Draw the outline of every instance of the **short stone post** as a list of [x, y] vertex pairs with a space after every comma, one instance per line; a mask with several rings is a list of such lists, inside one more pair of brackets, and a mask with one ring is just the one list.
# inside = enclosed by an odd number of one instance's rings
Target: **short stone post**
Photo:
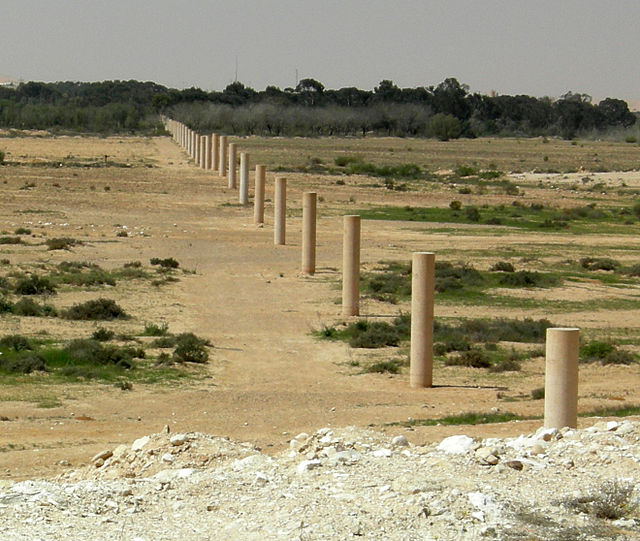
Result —
[[236, 179], [237, 173], [237, 143], [230, 143], [228, 146], [228, 187], [234, 189], [237, 187], [237, 183]]
[[412, 258], [411, 326], [410, 363], [410, 387], [432, 387], [433, 358], [433, 331], [434, 309], [435, 259], [435, 254], [430, 252], [414, 252]]
[[210, 134], [209, 135], [204, 136], [204, 158], [203, 169], [207, 170], [211, 169], [212, 149], [212, 143]]
[[274, 207], [274, 245], [285, 245], [286, 241], [286, 178], [282, 177], [276, 177], [275, 182]]
[[316, 212], [317, 192], [305, 192], [303, 195], [303, 219], [302, 242], [302, 261], [301, 268], [302, 272], [311, 275], [315, 274], [316, 254]]
[[578, 375], [579, 328], [548, 328], [546, 334], [545, 398], [544, 411], [544, 427], [549, 428], [577, 427]]
[[210, 169], [211, 169], [217, 172], [219, 168], [219, 138], [218, 134], [214, 133], [211, 136], [211, 165]]
[[240, 152], [240, 172], [239, 195], [239, 203], [242, 205], [247, 205], [249, 201], [249, 154], [246, 152]]
[[359, 315], [359, 285], [360, 263], [360, 233], [361, 227], [360, 216], [356, 215], [345, 215], [343, 218], [343, 273], [342, 296], [342, 313], [346, 316], [355, 316]]
[[254, 206], [254, 224], [264, 224], [264, 201], [265, 187], [266, 165], [256, 165], [255, 174]]
[[219, 155], [218, 170], [219, 176], [223, 177], [226, 176], [227, 156], [227, 151], [228, 143], [227, 136], [221, 135], [219, 138]]

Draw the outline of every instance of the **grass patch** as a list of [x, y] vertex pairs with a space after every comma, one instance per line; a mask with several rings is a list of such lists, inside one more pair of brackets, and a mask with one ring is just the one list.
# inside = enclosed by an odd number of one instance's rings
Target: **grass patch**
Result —
[[400, 373], [403, 367], [407, 366], [408, 363], [406, 359], [395, 358], [387, 360], [375, 362], [366, 366], [362, 369], [362, 373], [385, 373], [396, 374]]
[[168, 323], [162, 323], [158, 324], [154, 323], [146, 323], [142, 335], [145, 336], [155, 336], [153, 337], [162, 336], [166, 336], [168, 332]]
[[22, 295], [51, 295], [56, 293], [56, 286], [49, 278], [36, 275], [35, 273], [28, 276], [22, 276], [18, 278], [14, 288], [15, 293]]
[[604, 365], [611, 364], [618, 364], [629, 365], [637, 362], [637, 358], [635, 354], [627, 351], [618, 349], [617, 346], [609, 342], [599, 341], [591, 341], [581, 346], [579, 352], [580, 362], [587, 363], [599, 362]]
[[457, 415], [446, 416], [434, 419], [412, 419], [400, 422], [388, 423], [388, 426], [440, 426], [463, 425], [474, 425], [496, 423], [501, 423], [527, 419], [527, 418], [510, 412], [494, 413], [485, 413], [469, 412]]
[[565, 229], [574, 233], [604, 233], [603, 225], [615, 226], [618, 233], [637, 234], [637, 225], [628, 224], [628, 215], [614, 207], [600, 209], [591, 204], [582, 207], [560, 208], [553, 208], [534, 203], [527, 206], [515, 200], [511, 205], [501, 205], [464, 206], [458, 201], [452, 201], [448, 208], [406, 206], [402, 207], [382, 206], [353, 212], [364, 219], [379, 220], [441, 223], [497, 225], [539, 232], [554, 231]]
[[591, 490], [584, 495], [576, 498], [568, 498], [559, 502], [568, 508], [602, 519], [615, 520], [629, 516], [634, 513], [637, 508], [637, 503], [633, 498], [633, 493], [635, 488], [633, 484], [616, 480], [607, 480], [598, 487]]
[[15, 237], [3, 236], [1, 237], [0, 238], [0, 244], [5, 245], [14, 245], [23, 244], [23, 240], [19, 237]]

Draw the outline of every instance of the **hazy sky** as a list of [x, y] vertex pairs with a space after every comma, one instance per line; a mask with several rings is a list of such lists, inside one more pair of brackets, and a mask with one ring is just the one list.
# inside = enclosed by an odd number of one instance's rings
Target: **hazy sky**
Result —
[[615, 97], [635, 101], [640, 100], [640, 70], [638, 64], [640, 5], [639, 0], [421, 0], [180, 0], [2, 0], [0, 23], [0, 74], [20, 79], [50, 81], [63, 80], [90, 81], [114, 79], [152, 80], [176, 88], [195, 86], [218, 91], [234, 80], [237, 56], [238, 80], [260, 91], [270, 84], [282, 87], [295, 86], [296, 78], [314, 77], [330, 89], [350, 86], [371, 89], [383, 79], [391, 79], [400, 87], [434, 85], [451, 76], [479, 92], [560, 96], [569, 90], [591, 94], [594, 98]]

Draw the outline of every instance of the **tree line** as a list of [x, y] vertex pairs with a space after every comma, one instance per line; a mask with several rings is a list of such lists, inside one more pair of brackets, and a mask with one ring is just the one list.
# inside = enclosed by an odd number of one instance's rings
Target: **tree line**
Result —
[[442, 139], [488, 135], [553, 136], [572, 138], [581, 134], [628, 128], [635, 124], [636, 118], [623, 100], [610, 97], [594, 105], [589, 95], [569, 92], [557, 99], [524, 95], [486, 95], [470, 92], [469, 87], [450, 77], [434, 87], [399, 88], [391, 80], [383, 80], [372, 91], [349, 87], [333, 90], [314, 79], [307, 78], [300, 81], [294, 89], [269, 86], [259, 92], [239, 82], [230, 83], [224, 90], [208, 92], [194, 87], [178, 90], [151, 82], [131, 81], [24, 83], [15, 88], [0, 88], [0, 125], [7, 128], [64, 130], [109, 133], [115, 132], [150, 133], [160, 131], [159, 113], [165, 114], [182, 121], [194, 129], [244, 135], [383, 135], [436, 137]]

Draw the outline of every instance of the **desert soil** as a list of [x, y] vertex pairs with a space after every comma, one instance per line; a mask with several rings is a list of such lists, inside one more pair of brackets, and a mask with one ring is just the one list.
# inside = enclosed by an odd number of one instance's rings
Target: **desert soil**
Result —
[[[251, 443], [266, 453], [280, 453], [293, 435], [326, 427], [368, 427], [392, 435], [400, 430], [386, 423], [474, 411], [509, 411], [525, 415], [542, 415], [543, 402], [526, 399], [532, 390], [543, 385], [543, 359], [528, 362], [520, 374], [490, 375], [470, 369], [436, 367], [432, 389], [410, 389], [407, 375], [358, 374], [348, 363], [363, 352], [353, 352], [344, 343], [319, 341], [310, 332], [342, 319], [338, 302], [342, 244], [342, 214], [380, 202], [411, 205], [448, 204], [452, 193], [389, 193], [349, 178], [346, 186], [338, 186], [328, 177], [289, 173], [287, 246], [273, 246], [271, 202], [267, 203], [265, 227], [252, 224], [252, 209], [236, 206], [237, 194], [226, 187], [226, 180], [199, 169], [170, 138], [8, 138], [1, 143], [13, 165], [0, 168], [1, 194], [0, 228], [9, 232], [20, 226], [32, 228], [35, 237], [71, 236], [86, 243], [64, 253], [46, 251], [42, 246], [6, 246], [0, 252], [14, 264], [70, 260], [91, 261], [108, 268], [134, 260], [173, 257], [194, 274], [182, 274], [179, 282], [158, 288], [134, 283], [120, 285], [108, 294], [133, 315], [139, 333], [145, 322], [167, 322], [173, 332], [190, 331], [209, 339], [214, 346], [207, 378], [180, 384], [136, 385], [129, 391], [98, 384], [20, 386], [1, 390], [0, 415], [8, 419], [0, 424], [0, 476], [6, 480], [53, 476], [88, 463], [94, 454], [169, 426], [173, 434], [197, 432]], [[602, 237], [583, 235], [578, 240], [562, 234], [462, 235], [428, 231], [438, 225], [376, 221], [363, 223], [362, 260], [366, 269], [383, 260], [409, 260], [412, 251], [488, 251], [478, 266], [489, 265], [491, 250], [509, 245], [598, 246]], [[638, 368], [589, 365], [580, 374], [580, 409], [586, 411], [603, 406], [637, 402]], [[319, 206], [317, 273], [311, 277], [300, 275], [301, 192], [313, 188], [322, 199]], [[86, 336], [96, 325], [35, 318], [2, 317], [1, 331], [33, 334], [44, 331], [58, 337]], [[585, 312], [549, 316], [555, 324], [586, 327], [640, 327], [640, 310]], [[544, 310], [491, 309], [469, 306], [436, 306], [436, 315], [546, 317]], [[469, 436], [503, 437], [536, 431], [541, 420], [463, 428]], [[437, 441], [462, 430], [458, 427], [418, 427], [401, 430], [414, 446]], [[54, 162], [70, 155], [78, 159], [103, 158], [131, 166], [102, 168], [56, 167]], [[393, 306], [364, 300], [361, 308], [362, 316], [391, 317], [407, 305]], [[563, 294], [574, 300], [592, 298], [598, 288], [579, 284]], [[103, 295], [103, 291], [68, 293], [58, 301], [65, 305]], [[640, 174], [626, 174], [627, 185], [640, 184]], [[630, 245], [630, 238], [608, 239], [607, 244]], [[38, 408], [38, 402], [54, 397], [54, 407]], [[271, 197], [274, 174], [268, 173], [267, 197]], [[115, 236], [125, 225], [130, 233], [128, 239]], [[546, 195], [550, 202], [559, 196], [551, 189]], [[37, 161], [53, 162], [38, 167]]]

